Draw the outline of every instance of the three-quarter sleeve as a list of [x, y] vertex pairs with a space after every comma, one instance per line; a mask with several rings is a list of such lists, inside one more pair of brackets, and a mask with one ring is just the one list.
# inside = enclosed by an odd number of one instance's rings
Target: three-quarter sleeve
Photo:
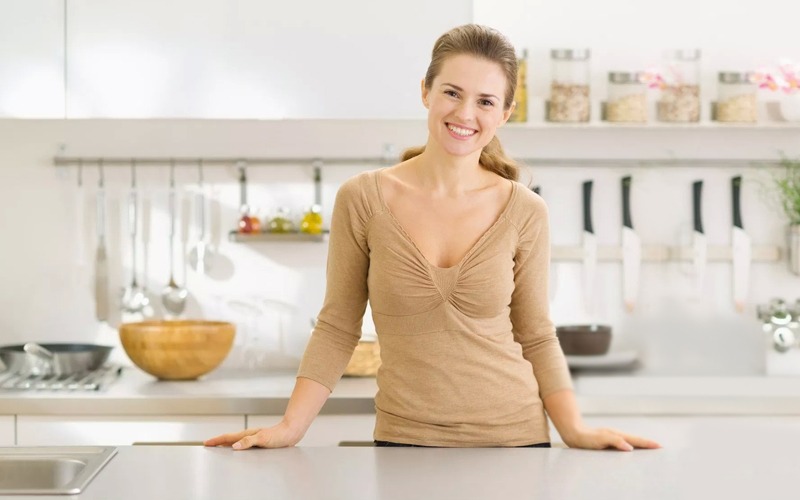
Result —
[[324, 385], [332, 391], [343, 373], [361, 336], [361, 328], [368, 298], [367, 279], [369, 264], [369, 251], [366, 234], [369, 217], [369, 213], [361, 184], [363, 176], [356, 176], [343, 184], [337, 192], [331, 222], [327, 262], [325, 298], [314, 329], [303, 356], [297, 376], [312, 379]]
[[532, 365], [542, 399], [554, 392], [564, 389], [572, 389], [572, 382], [566, 360], [555, 333], [555, 328], [549, 314], [548, 280], [550, 260], [550, 241], [548, 211], [545, 202], [539, 197], [534, 195], [534, 210], [526, 222], [518, 228], [519, 240], [515, 256], [514, 275], [515, 286], [510, 307], [514, 338], [522, 347], [523, 355]]

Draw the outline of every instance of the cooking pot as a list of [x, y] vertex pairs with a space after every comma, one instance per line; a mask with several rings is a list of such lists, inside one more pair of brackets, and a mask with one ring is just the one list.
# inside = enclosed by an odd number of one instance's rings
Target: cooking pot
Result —
[[[41, 355], [30, 343], [26, 353], [25, 344], [4, 346], [0, 347], [0, 360], [10, 372], [35, 374], [36, 375], [43, 374], [65, 376], [92, 371], [102, 366], [108, 358], [113, 347], [93, 344], [59, 343], [37, 344], [47, 350]], [[47, 351], [53, 354], [52, 359], [48, 359]]]
[[557, 326], [556, 331], [558, 340], [565, 355], [603, 355], [608, 352], [612, 338], [612, 331], [611, 327], [607, 325], [589, 324], [571, 325]]

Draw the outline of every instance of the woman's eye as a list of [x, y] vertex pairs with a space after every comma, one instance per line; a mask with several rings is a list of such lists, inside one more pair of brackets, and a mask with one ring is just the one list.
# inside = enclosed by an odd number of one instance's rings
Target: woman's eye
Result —
[[480, 101], [480, 104], [486, 106], [494, 106], [494, 102], [490, 100], [486, 99]]
[[452, 90], [447, 90], [443, 93], [452, 97], [457, 97], [458, 95], [456, 91]]

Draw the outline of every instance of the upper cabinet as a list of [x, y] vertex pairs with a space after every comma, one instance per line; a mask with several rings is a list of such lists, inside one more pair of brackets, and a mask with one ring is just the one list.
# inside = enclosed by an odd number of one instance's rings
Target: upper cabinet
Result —
[[62, 118], [64, 114], [64, 33], [63, 0], [0, 0], [0, 118]]
[[[254, 0], [223, 2], [216, 0], [176, 0], [161, 2], [83, 0], [69, 3], [67, 15], [67, 111], [69, 118], [185, 118], [310, 119], [421, 118], [425, 116], [420, 97], [420, 86], [435, 38], [451, 27], [472, 21], [472, 1], [466, 0], [383, 2], [360, 0], [279, 2]], [[0, 26], [13, 23], [5, 19]]]

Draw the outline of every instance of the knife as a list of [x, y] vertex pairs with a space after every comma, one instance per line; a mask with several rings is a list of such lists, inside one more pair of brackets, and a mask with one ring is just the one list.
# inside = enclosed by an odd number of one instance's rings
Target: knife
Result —
[[632, 181], [631, 176], [626, 176], [622, 178], [622, 214], [623, 218], [622, 237], [623, 279], [623, 300], [626, 308], [629, 312], [634, 309], [638, 293], [638, 289], [641, 259], [641, 240], [633, 228], [630, 203], [630, 192]]
[[703, 180], [693, 182], [693, 225], [694, 229], [693, 238], [693, 259], [695, 274], [695, 286], [698, 296], [702, 296], [705, 270], [707, 259], [707, 242], [702, 223], [702, 196]]
[[585, 305], [587, 312], [591, 314], [593, 309], [594, 287], [594, 279], [596, 270], [597, 256], [597, 243], [595, 234], [593, 228], [591, 214], [591, 201], [593, 181], [584, 181], [582, 186], [583, 220], [583, 263], [584, 297]]
[[[558, 272], [557, 263], [551, 259], [549, 272], [548, 297], [550, 302], [554, 301], [557, 293], [558, 285]], [[530, 187], [531, 190], [538, 195], [541, 196], [541, 185], [535, 185]]]
[[110, 307], [108, 298], [109, 292], [109, 276], [108, 261], [106, 249], [105, 218], [105, 192], [103, 166], [101, 161], [99, 166], [100, 170], [96, 203], [96, 220], [97, 242], [95, 261], [95, 289], [96, 319], [99, 321], [108, 321]]
[[734, 176], [731, 183], [732, 190], [733, 225], [732, 230], [733, 287], [734, 302], [737, 311], [742, 312], [745, 307], [749, 282], [749, 274], [752, 254], [751, 239], [744, 230], [741, 215], [741, 186], [742, 180], [741, 176]]

